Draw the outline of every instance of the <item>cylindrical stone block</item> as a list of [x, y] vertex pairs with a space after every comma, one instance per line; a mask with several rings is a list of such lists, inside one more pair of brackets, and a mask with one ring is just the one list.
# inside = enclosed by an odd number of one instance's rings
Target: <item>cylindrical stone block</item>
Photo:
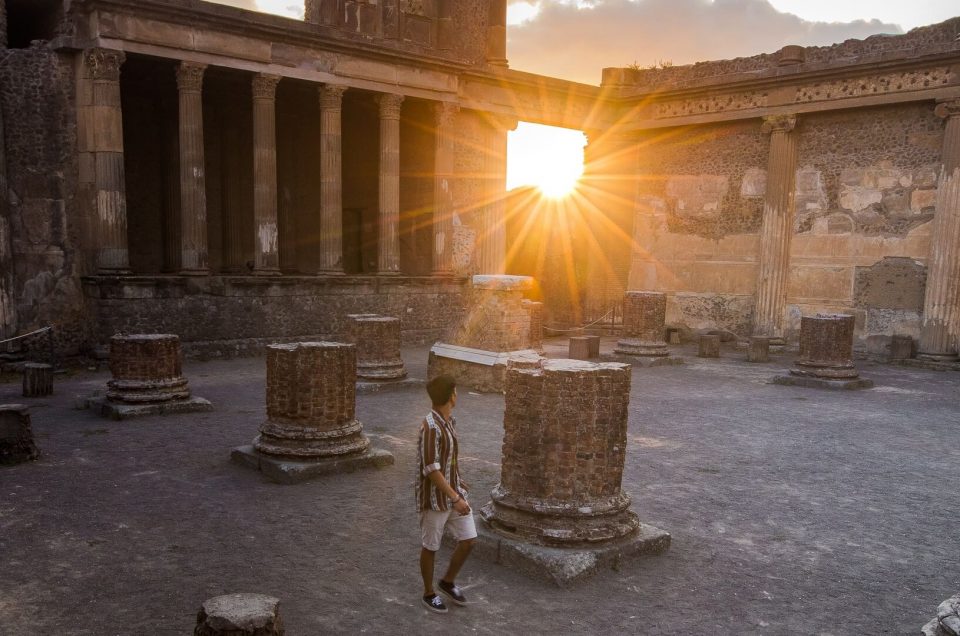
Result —
[[262, 424], [254, 448], [265, 454], [302, 459], [317, 459], [363, 453], [369, 446], [369, 440], [362, 434], [362, 426], [355, 416], [356, 349], [352, 344], [327, 342], [305, 342], [273, 345], [267, 348], [267, 366], [266, 389], [267, 421]]
[[631, 535], [639, 526], [639, 519], [629, 508], [631, 499], [621, 488], [626, 448], [626, 435], [631, 373], [629, 365], [616, 363], [594, 363], [571, 360], [544, 360], [540, 368], [527, 369], [512, 367], [507, 370], [501, 481], [491, 493], [491, 500], [481, 511], [482, 518], [498, 533], [533, 543], [562, 546], [592, 545]]
[[590, 338], [587, 336], [574, 336], [569, 339], [568, 348], [568, 356], [570, 359], [581, 360], [589, 360], [591, 357], [591, 347]]
[[769, 355], [770, 338], [761, 336], [755, 336], [750, 338], [748, 349], [748, 362], [757, 363], [765, 363], [770, 361]]
[[698, 357], [705, 358], [720, 358], [720, 336], [706, 334], [699, 337], [699, 342]]
[[27, 406], [20, 404], [5, 404], [0, 406], [0, 465], [7, 465], [16, 464], [37, 459], [39, 456], [39, 452], [34, 442], [29, 411]]
[[279, 612], [279, 599], [261, 594], [243, 593], [219, 596], [204, 601], [198, 613], [194, 636], [283, 636], [285, 632]]
[[182, 375], [182, 356], [179, 337], [171, 334], [141, 334], [131, 335], [119, 334], [112, 337], [110, 343], [110, 368], [113, 379], [108, 381], [106, 396], [110, 401], [133, 403], [156, 403], [190, 398], [190, 392], [187, 380]]
[[400, 322], [399, 318], [374, 315], [350, 315], [352, 342], [356, 346], [357, 368], [357, 377], [367, 380], [393, 380], [405, 378], [407, 374], [400, 352]]
[[530, 319], [530, 329], [529, 348], [539, 352], [543, 351], [543, 325], [542, 321], [543, 311], [543, 303], [529, 300], [524, 300], [521, 305], [526, 309]]
[[845, 314], [818, 314], [814, 316], [803, 316], [801, 322], [799, 358], [795, 362], [796, 368], [790, 370], [790, 374], [827, 379], [853, 379], [858, 377], [858, 373], [852, 361], [854, 330], [854, 316]]
[[645, 356], [668, 356], [669, 352], [663, 337], [666, 311], [666, 295], [660, 292], [628, 291], [624, 296], [623, 319], [623, 332], [626, 337], [618, 341], [615, 351], [623, 354]]
[[24, 397], [42, 397], [51, 395], [53, 392], [53, 369], [51, 365], [38, 363], [25, 363], [23, 371], [23, 378], [22, 393]]

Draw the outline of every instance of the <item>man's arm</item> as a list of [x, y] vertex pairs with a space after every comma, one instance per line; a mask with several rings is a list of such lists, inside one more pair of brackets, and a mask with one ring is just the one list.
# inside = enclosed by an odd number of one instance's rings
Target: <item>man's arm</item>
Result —
[[421, 433], [423, 437], [421, 441], [421, 447], [423, 455], [422, 459], [425, 476], [453, 502], [455, 510], [461, 514], [466, 514], [471, 510], [463, 498], [452, 488], [442, 472], [439, 462], [439, 448], [438, 432], [435, 428], [430, 426], [424, 421], [422, 425]]

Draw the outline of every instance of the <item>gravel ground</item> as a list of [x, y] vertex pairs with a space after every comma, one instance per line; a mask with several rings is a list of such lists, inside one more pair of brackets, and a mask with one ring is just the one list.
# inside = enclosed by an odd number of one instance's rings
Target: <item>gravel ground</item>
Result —
[[[766, 634], [916, 634], [942, 600], [960, 590], [957, 496], [960, 470], [960, 375], [862, 363], [863, 374], [878, 383], [872, 391], [842, 392], [769, 385], [767, 380], [791, 361], [785, 355], [768, 364], [746, 364], [743, 353], [725, 349], [721, 360], [700, 360], [688, 346], [685, 366], [634, 369], [625, 488], [642, 520], [671, 532], [674, 544], [665, 555], [638, 560], [565, 591], [478, 559], [468, 562], [459, 580], [473, 604], [440, 617], [419, 607], [418, 538], [413, 500], [416, 425], [428, 405], [422, 388], [359, 395], [358, 413], [374, 443], [395, 453], [396, 466], [282, 487], [228, 461], [231, 448], [251, 442], [264, 415], [264, 359], [188, 363], [184, 369], [196, 394], [214, 401], [215, 412], [115, 422], [73, 409], [75, 398], [104, 385], [106, 372], [57, 376], [54, 397], [29, 400], [41, 460], [0, 470], [0, 631], [4, 634], [188, 634], [202, 599], [227, 592], [252, 591], [277, 595], [289, 634], [454, 632], [503, 633]], [[475, 509], [498, 480], [503, 398], [461, 391], [458, 413], [465, 475], [473, 485]], [[412, 376], [425, 377], [426, 347], [403, 351]], [[16, 383], [0, 384], [0, 403], [23, 402]], [[564, 349], [561, 340], [548, 348], [556, 355]]]

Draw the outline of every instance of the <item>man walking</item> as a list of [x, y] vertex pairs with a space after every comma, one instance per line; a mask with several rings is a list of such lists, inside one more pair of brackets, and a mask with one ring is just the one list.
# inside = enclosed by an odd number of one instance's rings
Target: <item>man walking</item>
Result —
[[421, 424], [418, 444], [419, 468], [417, 477], [416, 496], [420, 518], [421, 540], [420, 568], [424, 587], [422, 602], [431, 611], [445, 614], [448, 610], [442, 599], [435, 593], [433, 582], [435, 554], [439, 550], [445, 527], [449, 529], [458, 543], [445, 574], [436, 586], [454, 605], [467, 605], [466, 599], [455, 583], [455, 579], [471, 550], [477, 534], [471, 509], [466, 500], [467, 486], [460, 476], [458, 462], [459, 451], [455, 420], [451, 414], [457, 399], [455, 380], [450, 376], [442, 375], [431, 380], [426, 387], [432, 402], [432, 409]]

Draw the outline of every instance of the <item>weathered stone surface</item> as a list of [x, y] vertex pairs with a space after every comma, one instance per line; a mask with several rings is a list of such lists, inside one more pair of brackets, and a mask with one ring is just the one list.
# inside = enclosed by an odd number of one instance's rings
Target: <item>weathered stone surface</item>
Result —
[[769, 362], [770, 339], [763, 336], [752, 336], [749, 341], [748, 348], [748, 354], [747, 358], [748, 362], [757, 363], [764, 363]]
[[538, 351], [542, 351], [543, 345], [543, 310], [544, 306], [542, 302], [538, 302], [525, 299], [522, 302], [522, 306], [527, 310], [530, 320], [529, 334], [530, 332], [528, 348]]
[[814, 316], [804, 316], [801, 321], [800, 346], [799, 356], [795, 363], [796, 368], [790, 370], [791, 375], [833, 380], [852, 380], [858, 378], [858, 372], [852, 361], [852, 356], [854, 329], [854, 317], [850, 315], [836, 314], [818, 314]]
[[407, 374], [400, 352], [400, 320], [396, 318], [365, 314], [347, 316], [352, 320], [351, 341], [356, 346], [357, 360], [357, 377], [363, 380], [386, 381], [403, 379]]
[[456, 378], [459, 386], [482, 392], [503, 392], [505, 385], [505, 372], [511, 365], [524, 368], [537, 368], [542, 358], [535, 350], [522, 350], [506, 352], [495, 352], [441, 343], [437, 343], [431, 348], [428, 358], [428, 379], [443, 375], [450, 375]]
[[285, 632], [279, 612], [279, 599], [267, 595], [247, 593], [238, 593], [219, 596], [204, 601], [198, 613], [194, 636], [283, 636]]
[[922, 311], [926, 273], [926, 268], [914, 259], [902, 257], [885, 257], [870, 267], [857, 267], [855, 271], [854, 294], [855, 307], [877, 309], [897, 309], [910, 310], [918, 312]]
[[53, 394], [53, 369], [51, 365], [38, 363], [26, 363], [23, 367], [23, 382], [22, 393], [24, 397], [41, 397]]
[[720, 358], [720, 335], [700, 335], [698, 345], [698, 357], [705, 358]]
[[163, 402], [189, 400], [190, 394], [187, 379], [181, 375], [182, 355], [178, 336], [170, 334], [116, 334], [110, 340], [110, 368], [113, 378], [107, 382], [106, 398], [111, 402], [133, 404], [155, 404]]
[[658, 292], [629, 291], [624, 295], [623, 324], [624, 338], [618, 341], [615, 353], [648, 357], [659, 356], [668, 356], [669, 352], [664, 341], [664, 327], [666, 311], [666, 295]]
[[28, 406], [19, 404], [5, 404], [0, 406], [0, 464], [5, 465], [16, 464], [37, 459], [40, 454], [34, 442]]

